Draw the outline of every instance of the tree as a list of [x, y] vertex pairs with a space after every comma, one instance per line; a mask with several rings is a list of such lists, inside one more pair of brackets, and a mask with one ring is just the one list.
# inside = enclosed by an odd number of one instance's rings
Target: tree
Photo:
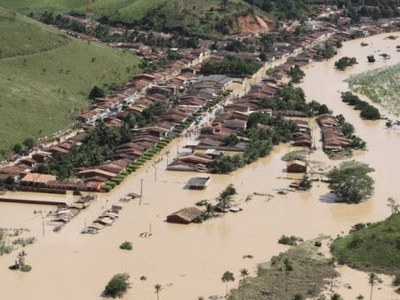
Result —
[[228, 295], [228, 282], [232, 281], [233, 282], [235, 280], [234, 275], [232, 272], [228, 271], [226, 271], [221, 278], [222, 282], [226, 284], [226, 295]]
[[400, 204], [398, 204], [396, 200], [394, 198], [390, 197], [389, 197], [387, 201], [388, 202], [387, 206], [391, 209], [391, 214], [392, 216], [398, 214], [400, 209]]
[[375, 181], [367, 174], [374, 170], [366, 164], [350, 162], [351, 163], [342, 163], [339, 168], [335, 168], [328, 173], [328, 177], [330, 180], [329, 186], [339, 199], [341, 201], [352, 203], [358, 203], [362, 200], [372, 195], [374, 189], [373, 185]]
[[104, 97], [106, 94], [105, 90], [97, 86], [94, 86], [91, 90], [89, 94], [89, 99], [93, 99], [92, 100], [98, 97]]
[[351, 57], [342, 57], [342, 58], [335, 62], [335, 67], [340, 70], [344, 70], [349, 66], [353, 66], [351, 65], [357, 64], [357, 61], [355, 57], [349, 58]]
[[226, 138], [225, 138], [224, 142], [226, 145], [226, 146], [230, 147], [230, 146], [232, 147], [238, 144], [239, 143], [239, 139], [236, 134], [232, 134], [230, 135]]
[[232, 196], [236, 194], [236, 190], [232, 184], [229, 184], [225, 189], [225, 190], [221, 192], [218, 198], [218, 203], [217, 205], [219, 209], [223, 212], [227, 212], [225, 211], [231, 206]]
[[210, 218], [214, 216], [214, 208], [212, 204], [211, 203], [207, 203], [206, 206], [206, 208], [203, 214], [203, 217], [205, 220]]
[[300, 83], [300, 81], [304, 78], [305, 74], [298, 66], [295, 67], [290, 69], [289, 74], [289, 75], [292, 79], [292, 82], [295, 83]]
[[32, 138], [27, 138], [23, 141], [23, 145], [29, 150], [30, 150], [34, 147], [35, 143], [34, 139]]
[[110, 281], [108, 283], [105, 288], [104, 293], [107, 296], [111, 296], [112, 298], [121, 297], [130, 287], [129, 278], [129, 274], [125, 273], [121, 273], [114, 275]]
[[342, 300], [342, 298], [338, 293], [334, 293], [331, 297], [331, 300]]
[[155, 284], [157, 285], [154, 285], [155, 292], [157, 296], [157, 300], [159, 300], [159, 294], [162, 289], [162, 286], [159, 284]]
[[369, 55], [368, 57], [367, 55], [368, 62], [372, 63], [375, 62], [375, 58], [374, 55]]
[[224, 10], [222, 11], [226, 10], [229, 0], [220, 0], [221, 2], [221, 10]]
[[246, 278], [249, 274], [248, 270], [245, 268], [244, 268], [240, 270], [240, 274], [242, 278], [242, 299], [244, 299], [244, 286]]
[[378, 277], [376, 273], [372, 272], [370, 274], [369, 272], [368, 279], [369, 283], [371, 287], [370, 294], [370, 300], [372, 300], [373, 293], [373, 289], [375, 284], [378, 280]]
[[13, 148], [13, 152], [16, 154], [21, 154], [22, 150], [23, 150], [23, 148], [21, 144], [18, 143], [14, 145]]
[[302, 190], [307, 190], [311, 189], [312, 185], [312, 182], [307, 175], [303, 175], [305, 176], [300, 180], [299, 184], [299, 188], [304, 189]]

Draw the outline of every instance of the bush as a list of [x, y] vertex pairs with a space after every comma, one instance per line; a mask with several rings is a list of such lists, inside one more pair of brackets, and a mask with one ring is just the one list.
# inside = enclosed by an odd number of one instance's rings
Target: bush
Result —
[[19, 269], [23, 272], [30, 272], [32, 268], [30, 265], [24, 264], [26, 265], [24, 265]]
[[303, 239], [294, 236], [290, 236], [282, 235], [280, 239], [279, 238], [278, 243], [286, 245], [289, 245], [293, 246], [297, 245], [298, 240], [300, 243], [302, 240]]
[[123, 250], [132, 250], [133, 248], [133, 246], [131, 242], [127, 241], [126, 241], [122, 243], [119, 248]]
[[125, 273], [120, 273], [113, 276], [113, 277], [108, 283], [105, 288], [104, 293], [105, 296], [111, 296], [112, 298], [121, 297], [130, 287], [129, 278], [129, 274]]
[[357, 61], [355, 57], [349, 58], [351, 57], [344, 57], [335, 62], [335, 67], [340, 70], [344, 70], [349, 66], [353, 66], [351, 65], [357, 64]]
[[117, 185], [119, 185], [123, 180], [123, 179], [115, 177], [110, 180], [110, 181], [116, 184]]
[[399, 273], [397, 274], [396, 274], [392, 282], [393, 285], [396, 286], [400, 286], [400, 273]]
[[319, 247], [321, 247], [322, 243], [319, 241], [315, 241], [314, 244], [314, 246]]
[[107, 187], [107, 185], [110, 186], [112, 188], [113, 188], [118, 184], [112, 181], [108, 181], [106, 184]]
[[107, 192], [111, 191], [113, 187], [107, 184], [104, 186], [103, 185], [103, 189], [106, 193]]

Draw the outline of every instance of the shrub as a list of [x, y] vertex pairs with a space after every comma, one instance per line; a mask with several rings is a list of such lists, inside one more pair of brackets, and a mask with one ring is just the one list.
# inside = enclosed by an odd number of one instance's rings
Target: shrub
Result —
[[112, 188], [113, 188], [118, 184], [112, 181], [109, 181], [105, 184], [111, 187]]
[[294, 236], [290, 236], [282, 235], [280, 239], [279, 238], [278, 243], [286, 245], [290, 245], [294, 246], [297, 245], [297, 241], [301, 241], [303, 239]]
[[397, 274], [396, 274], [392, 282], [393, 285], [396, 286], [400, 286], [400, 273], [399, 273]]
[[30, 265], [24, 264], [26, 265], [24, 265], [19, 269], [23, 272], [30, 272], [32, 268]]
[[103, 189], [106, 193], [107, 192], [111, 191], [113, 187], [109, 185], [105, 184], [107, 185], [103, 186]]
[[115, 177], [111, 179], [111, 182], [115, 183], [115, 185], [119, 185], [123, 180], [123, 179]]
[[125, 273], [120, 273], [113, 276], [113, 277], [108, 283], [105, 288], [104, 293], [105, 296], [111, 296], [112, 298], [121, 297], [130, 287], [129, 278], [129, 274]]
[[315, 241], [314, 244], [316, 247], [321, 247], [322, 243], [319, 241]]
[[122, 243], [119, 248], [123, 250], [132, 250], [133, 248], [133, 246], [131, 242], [127, 241], [126, 241]]
[[357, 64], [356, 58], [355, 57], [349, 58], [351, 57], [344, 57], [335, 62], [335, 67], [340, 70], [343, 70], [347, 68], [349, 66], [353, 66], [351, 65]]

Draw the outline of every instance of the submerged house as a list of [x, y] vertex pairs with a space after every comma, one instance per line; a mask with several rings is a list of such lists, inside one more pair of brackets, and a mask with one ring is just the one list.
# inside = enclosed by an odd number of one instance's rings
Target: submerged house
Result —
[[188, 224], [194, 221], [199, 217], [202, 215], [202, 211], [195, 207], [189, 207], [180, 210], [171, 214], [167, 216], [167, 222], [174, 223], [184, 224]]
[[209, 175], [208, 177], [193, 177], [187, 182], [185, 187], [189, 189], [202, 190], [206, 188], [210, 180], [210, 179]]
[[307, 170], [307, 166], [305, 162], [298, 160], [295, 160], [287, 162], [287, 172], [290, 173], [305, 173]]

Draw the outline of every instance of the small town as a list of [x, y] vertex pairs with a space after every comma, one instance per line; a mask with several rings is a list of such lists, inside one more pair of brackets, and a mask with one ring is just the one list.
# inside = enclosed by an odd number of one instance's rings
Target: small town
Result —
[[[146, 299], [400, 299], [400, 257], [396, 250], [400, 222], [396, 180], [400, 175], [394, 155], [400, 150], [398, 88], [400, 69], [400, 2], [387, 0], [341, 1], [218, 1], [156, 1], [152, 4], [136, 0], [127, 6], [118, 0], [83, 0], [78, 5], [62, 4], [57, 8], [38, 0], [38, 5], [17, 0], [15, 6], [0, 0], [0, 25], [5, 30], [17, 31], [15, 37], [4, 34], [5, 47], [0, 45], [0, 64], [5, 63], [1, 76], [5, 117], [0, 147], [0, 267], [4, 271], [4, 299], [99, 299], [103, 298]], [[68, 54], [55, 54], [67, 46], [75, 61], [70, 64]], [[11, 116], [16, 109], [22, 109], [18, 125]], [[37, 103], [36, 109], [20, 106], [19, 101]], [[61, 288], [67, 283], [78, 287], [63, 294]], [[22, 89], [22, 80], [36, 81]], [[25, 271], [23, 283], [15, 276]], [[25, 92], [30, 89], [33, 96], [28, 100]], [[54, 258], [59, 262], [54, 266], [47, 263]]]

